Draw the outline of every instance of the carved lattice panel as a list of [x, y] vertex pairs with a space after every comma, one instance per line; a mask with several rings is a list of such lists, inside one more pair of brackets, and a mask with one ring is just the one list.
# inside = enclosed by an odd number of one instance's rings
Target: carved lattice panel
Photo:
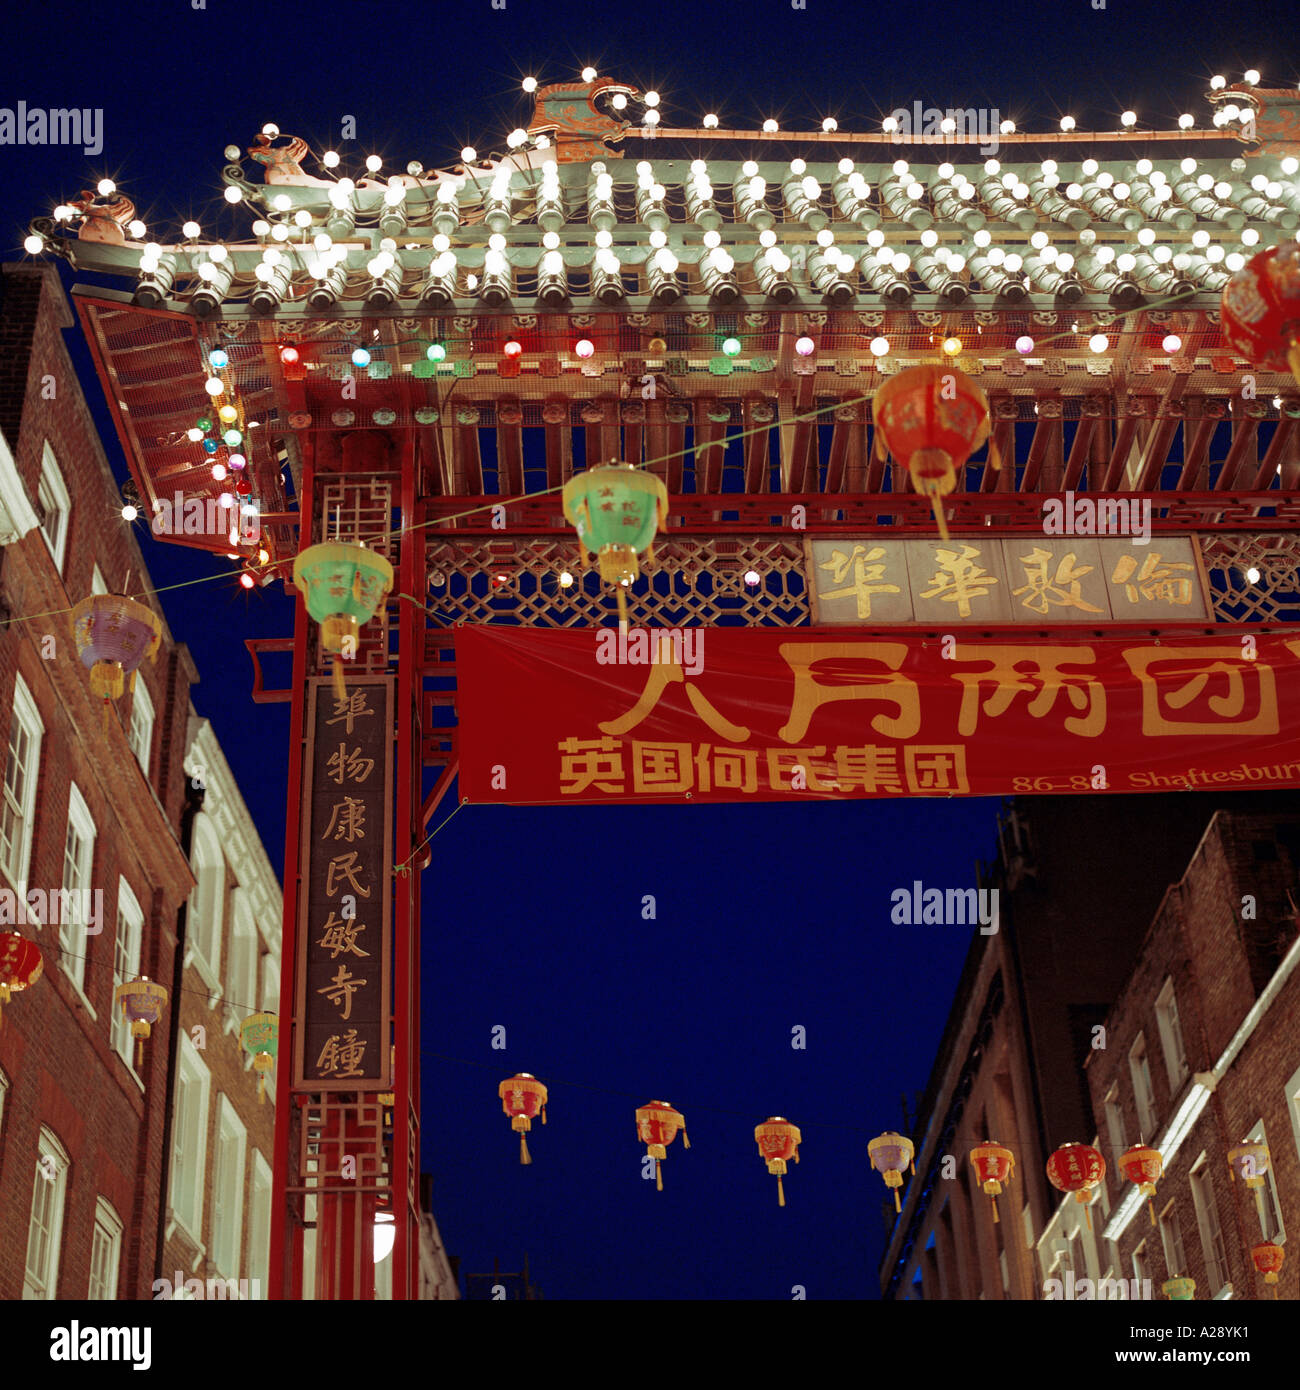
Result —
[[[396, 587], [397, 558], [394, 541], [400, 533], [393, 515], [393, 492], [391, 480], [385, 477], [341, 475], [317, 480], [322, 540], [361, 543], [387, 559], [394, 566]], [[373, 618], [361, 627], [355, 659], [348, 664], [348, 671], [383, 673], [391, 669], [390, 628], [395, 599], [380, 605]], [[316, 644], [316, 674], [328, 674], [331, 668], [331, 657]]]
[[296, 1179], [288, 1185], [290, 1190], [307, 1193], [340, 1192], [349, 1194], [388, 1192], [391, 1186], [389, 1135], [385, 1125], [384, 1105], [373, 1096], [351, 1100], [343, 1098], [346, 1092], [312, 1096], [298, 1112], [296, 1143]]
[[[653, 560], [628, 594], [629, 618], [634, 625], [805, 626], [811, 620], [800, 540], [793, 537], [661, 537]], [[437, 625], [506, 621], [529, 626], [562, 628], [602, 625], [616, 612], [613, 590], [602, 585], [593, 567], [579, 567], [579, 548], [572, 535], [504, 540], [439, 538], [428, 549], [428, 609]], [[745, 575], [753, 570], [759, 583], [746, 584]], [[574, 577], [567, 588], [560, 581], [565, 571]]]
[[[1210, 582], [1215, 618], [1222, 622], [1300, 622], [1300, 536], [1271, 534], [1255, 535], [1228, 533], [1201, 538], [1202, 555]], [[1258, 581], [1250, 582], [1246, 572], [1253, 568], [1259, 571]]]

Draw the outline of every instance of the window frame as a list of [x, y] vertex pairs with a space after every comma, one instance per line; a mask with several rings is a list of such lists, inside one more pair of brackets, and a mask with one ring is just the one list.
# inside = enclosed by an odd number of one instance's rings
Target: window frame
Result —
[[1135, 1106], [1139, 1123], [1139, 1142], [1146, 1144], [1155, 1140], [1159, 1122], [1155, 1100], [1153, 1080], [1151, 1075], [1149, 1053], [1143, 1030], [1137, 1036], [1128, 1053], [1130, 1077], [1134, 1088]]
[[86, 800], [75, 782], [70, 782], [67, 825], [65, 835], [62, 889], [71, 892], [74, 886], [68, 883], [69, 860], [68, 840], [74, 828], [83, 842], [84, 863], [77, 863], [77, 873], [83, 881], [76, 883], [77, 897], [73, 899], [76, 921], [68, 922], [63, 911], [64, 899], [60, 898], [59, 944], [61, 951], [60, 962], [84, 998], [86, 957], [89, 949], [88, 923], [80, 919], [81, 890], [93, 890], [93, 881], [97, 828]]
[[1217, 1297], [1221, 1290], [1230, 1284], [1230, 1273], [1216, 1194], [1207, 1154], [1203, 1151], [1189, 1169], [1189, 1182], [1208, 1282], [1212, 1285], [1211, 1298]]
[[92, 596], [105, 596], [110, 592], [98, 564], [94, 563], [92, 567], [91, 590]]
[[[211, 1073], [183, 1029], [178, 1034], [180, 1044], [177, 1055], [177, 1085], [182, 1092], [176, 1099], [177, 1112], [169, 1158], [168, 1208], [171, 1216], [186, 1232], [196, 1244], [201, 1244], [203, 1205], [206, 1180], [207, 1152], [211, 1083]], [[192, 1094], [194, 1113], [189, 1111], [189, 1098]], [[191, 1142], [196, 1151], [192, 1156], [188, 1151]]]
[[1175, 1200], [1171, 1199], [1158, 1215], [1158, 1226], [1167, 1272], [1170, 1279], [1186, 1277], [1188, 1273], [1186, 1248]]
[[[155, 709], [146, 684], [137, 672], [133, 688], [129, 727], [127, 731], [128, 742], [146, 779], [150, 779], [154, 736], [156, 720]], [[140, 732], [142, 736], [138, 738], [138, 725], [142, 726]]]
[[[219, 1099], [213, 1169], [213, 1196], [210, 1225], [211, 1238], [209, 1256], [218, 1273], [225, 1279], [238, 1279], [244, 1229], [243, 1214], [247, 1160], [247, 1130], [228, 1096], [222, 1093]], [[237, 1163], [230, 1163], [231, 1171], [227, 1171], [229, 1144], [237, 1156]], [[233, 1191], [227, 1191], [227, 1184], [233, 1184]]]
[[1155, 1000], [1157, 1026], [1169, 1084], [1171, 1098], [1178, 1095], [1190, 1072], [1177, 1004], [1173, 978], [1168, 976]]
[[[46, 438], [43, 446], [40, 475], [37, 490], [37, 511], [41, 518], [39, 527], [59, 575], [63, 575], [69, 534], [72, 503], [61, 466], [50, 440]], [[60, 518], [56, 539], [52, 540], [46, 528], [52, 510], [53, 515]], [[47, 507], [46, 499], [47, 485], [51, 498], [51, 506]]]
[[[113, 1206], [103, 1196], [97, 1196], [93, 1229], [90, 1268], [87, 1298], [91, 1300], [117, 1301], [121, 1270], [121, 1250], [123, 1223]], [[101, 1236], [108, 1246], [111, 1260], [111, 1277], [100, 1282], [112, 1291], [97, 1292], [97, 1254], [101, 1246]]]
[[[1275, 1166], [1271, 1158], [1271, 1147], [1268, 1143], [1265, 1124], [1261, 1117], [1242, 1142], [1261, 1143], [1269, 1147], [1270, 1160], [1265, 1178], [1264, 1190], [1268, 1193], [1268, 1201], [1262, 1204], [1271, 1215], [1277, 1228], [1271, 1232], [1265, 1229], [1263, 1239], [1280, 1244], [1285, 1244], [1286, 1234], [1281, 1205], [1276, 1183]], [[1267, 1223], [1260, 1223], [1266, 1228]]]
[[[29, 1217], [27, 1249], [24, 1260], [23, 1301], [53, 1301], [57, 1298], [59, 1277], [61, 1270], [61, 1252], [70, 1159], [66, 1149], [52, 1129], [43, 1124], [39, 1132], [32, 1201]], [[33, 1236], [39, 1198], [43, 1192], [49, 1193], [51, 1202], [51, 1220], [47, 1230], [45, 1270], [34, 1271], [31, 1265]], [[45, 1178], [42, 1160], [48, 1156], [55, 1160], [57, 1175], [55, 1179]], [[39, 1280], [32, 1279], [34, 1274], [40, 1274]]]
[[[138, 900], [124, 877], [119, 877], [114, 947], [113, 976], [114, 991], [117, 986], [139, 976], [144, 924], [144, 913]], [[134, 1075], [134, 1043], [129, 1022], [116, 1002], [116, 996], [114, 992], [110, 1038], [115, 1051]], [[123, 953], [126, 958], [124, 975], [119, 970], [119, 957]], [[127, 927], [127, 944], [123, 952], [123, 925]]]
[[[187, 948], [204, 981], [218, 993], [226, 912], [226, 865], [220, 838], [209, 813], [201, 811], [195, 817], [190, 862], [197, 884], [190, 898], [187, 919]], [[210, 1007], [215, 1007], [216, 998], [209, 1000]]]
[[249, 1189], [248, 1262], [250, 1295], [254, 1287], [253, 1281], [257, 1280], [255, 1297], [266, 1299], [269, 1278], [269, 1248], [273, 1175], [271, 1166], [257, 1147], [251, 1149], [251, 1164]]
[[[15, 807], [11, 812], [20, 824], [20, 831], [9, 856], [4, 855], [4, 844], [0, 842], [0, 871], [25, 902], [33, 843], [37, 786], [40, 775], [40, 762], [45, 729], [33, 696], [22, 676], [16, 673], [11, 704], [11, 725], [7, 744], [4, 777], [0, 784], [1, 814], [10, 811], [11, 801], [17, 801], [9, 792], [9, 771], [13, 753], [14, 727], [21, 728], [29, 744], [28, 755], [23, 770], [22, 804]], [[17, 866], [4, 860], [11, 857], [14, 850], [18, 855]]]

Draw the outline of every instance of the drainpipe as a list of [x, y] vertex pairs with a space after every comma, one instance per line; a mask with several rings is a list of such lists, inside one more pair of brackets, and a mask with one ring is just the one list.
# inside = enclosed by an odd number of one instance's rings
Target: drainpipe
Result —
[[[162, 1174], [154, 1265], [156, 1278], [171, 1277], [162, 1272], [166, 1227], [166, 1209], [170, 1183], [170, 1155], [174, 1109], [174, 1087], [178, 1056], [182, 989], [189, 899], [180, 905], [177, 914], [176, 941], [169, 1012], [166, 1083], [162, 1138]], [[188, 862], [193, 848], [193, 825], [197, 813], [202, 810], [206, 788], [196, 785], [194, 778], [186, 778], [186, 803], [180, 820], [180, 846]]]

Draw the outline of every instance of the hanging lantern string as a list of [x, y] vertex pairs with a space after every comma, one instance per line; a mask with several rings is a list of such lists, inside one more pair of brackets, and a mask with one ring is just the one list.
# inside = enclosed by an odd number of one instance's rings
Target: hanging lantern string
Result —
[[[358, 539], [359, 543], [373, 546], [387, 542], [402, 535], [441, 526], [510, 505], [562, 492], [564, 484], [553, 487], [496, 499], [455, 513], [439, 516], [411, 526], [398, 526]], [[171, 591], [204, 584], [230, 581], [233, 577], [228, 571], [140, 591], [127, 596], [139, 601]], [[851, 406], [871, 403], [874, 392], [801, 412], [780, 423], [811, 423], [829, 412]], [[1115, 311], [1111, 320], [1112, 325], [1131, 315], [1161, 310], [1162, 306], [1182, 303], [1178, 297], [1171, 296], [1129, 309]], [[0, 628], [71, 613], [75, 604], [68, 607], [0, 619]], [[637, 467], [642, 471], [700, 453], [695, 444], [646, 461]], [[776, 426], [774, 422], [727, 434], [727, 443], [737, 442], [755, 434], [767, 433]], [[258, 573], [272, 575], [293, 565], [296, 555], [261, 566]], [[1054, 336], [1036, 341], [1036, 348], [1047, 348], [1059, 341], [1079, 335], [1063, 330]], [[413, 602], [423, 610], [427, 607], [420, 597], [395, 591], [388, 597]], [[829, 504], [838, 494], [826, 494]], [[459, 380], [448, 390], [448, 396]]]

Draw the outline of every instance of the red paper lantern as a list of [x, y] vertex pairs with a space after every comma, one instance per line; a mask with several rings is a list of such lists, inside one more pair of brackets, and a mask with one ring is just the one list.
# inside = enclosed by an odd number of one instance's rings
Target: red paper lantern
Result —
[[1127, 1180], [1139, 1186], [1141, 1191], [1148, 1196], [1148, 1204], [1152, 1226], [1156, 1224], [1154, 1206], [1150, 1199], [1156, 1192], [1155, 1184], [1162, 1175], [1163, 1159], [1159, 1151], [1143, 1145], [1137, 1145], [1127, 1149], [1117, 1162], [1121, 1175]]
[[37, 945], [17, 932], [0, 932], [0, 1005], [9, 1003], [12, 994], [22, 992], [39, 979], [43, 971], [43, 958]]
[[905, 464], [918, 491], [929, 495], [941, 538], [948, 540], [948, 531], [938, 498], [954, 490], [957, 479], [957, 469], [989, 438], [990, 416], [986, 394], [955, 365], [920, 364], [887, 379], [874, 393], [872, 410], [877, 431], [876, 446], [878, 456], [883, 458], [886, 450]]
[[525, 1134], [531, 1127], [531, 1121], [540, 1114], [542, 1124], [546, 1123], [547, 1088], [529, 1074], [518, 1074], [500, 1083], [499, 1092], [505, 1114], [511, 1117], [513, 1130], [520, 1134], [520, 1163], [526, 1165], [532, 1162], [527, 1148]]
[[1277, 1286], [1285, 1256], [1284, 1248], [1271, 1242], [1264, 1242], [1253, 1247], [1251, 1251], [1252, 1259], [1258, 1272], [1264, 1275], [1266, 1284], [1273, 1285], [1273, 1298], [1277, 1298]]
[[[1058, 1190], [1075, 1194], [1077, 1202], [1085, 1204], [1090, 1202], [1092, 1190], [1103, 1180], [1106, 1170], [1105, 1158], [1097, 1149], [1089, 1145], [1069, 1143], [1056, 1150], [1047, 1161], [1046, 1170], [1049, 1180]], [[1089, 1229], [1091, 1229], [1090, 1214], [1084, 1212]]]
[[798, 1128], [781, 1117], [772, 1117], [755, 1128], [755, 1136], [761, 1157], [766, 1161], [768, 1172], [778, 1177], [778, 1199], [780, 1207], [785, 1205], [782, 1178], [787, 1171], [787, 1162], [792, 1161], [798, 1163], [798, 1146], [801, 1142], [801, 1134]]
[[661, 1166], [668, 1146], [673, 1142], [680, 1127], [682, 1133], [684, 1148], [689, 1149], [690, 1145], [686, 1134], [684, 1117], [666, 1102], [652, 1101], [636, 1110], [637, 1131], [639, 1140], [647, 1145], [647, 1153], [656, 1160], [656, 1186], [659, 1191], [663, 1190]]
[[1300, 386], [1300, 245], [1292, 241], [1260, 251], [1224, 285], [1221, 302], [1221, 329], [1224, 340], [1258, 369], [1282, 372], [1289, 370]]
[[1003, 1189], [1003, 1184], [1008, 1184], [1015, 1160], [1011, 1150], [991, 1140], [987, 1140], [972, 1150], [970, 1158], [983, 1192], [991, 1197], [994, 1223], [999, 1221], [996, 1199]]

